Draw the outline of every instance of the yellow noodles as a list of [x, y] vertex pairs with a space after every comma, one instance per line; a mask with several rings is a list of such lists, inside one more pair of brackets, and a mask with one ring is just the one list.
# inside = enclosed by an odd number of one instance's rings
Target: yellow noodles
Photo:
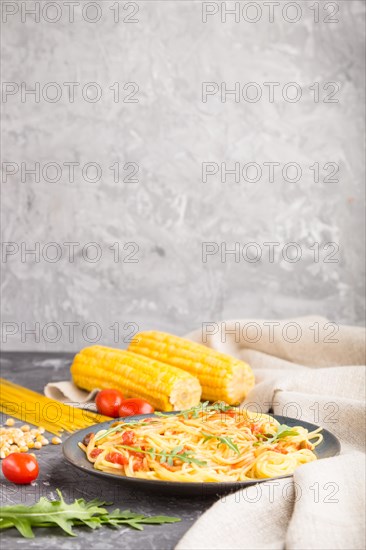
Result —
[[48, 431], [59, 436], [61, 431], [65, 430], [70, 432], [93, 425], [98, 422], [109, 420], [109, 418], [85, 409], [84, 410], [64, 404], [60, 402], [46, 397], [38, 393], [0, 378], [0, 411], [21, 420], [38, 426], [41, 425]]
[[300, 426], [293, 427], [283, 426], [270, 416], [226, 407], [222, 411], [210, 405], [206, 410], [194, 410], [176, 415], [149, 418], [132, 424], [118, 423], [110, 430], [101, 430], [79, 444], [96, 469], [124, 476], [148, 479], [189, 482], [222, 482], [274, 477], [291, 474], [300, 465], [317, 459], [312, 450], [324, 439], [319, 432], [321, 428], [309, 433], [306, 429]]

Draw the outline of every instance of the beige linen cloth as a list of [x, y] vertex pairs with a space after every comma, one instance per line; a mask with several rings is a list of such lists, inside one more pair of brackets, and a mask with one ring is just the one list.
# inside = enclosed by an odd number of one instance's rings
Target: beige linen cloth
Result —
[[265, 412], [271, 409], [277, 414], [293, 417], [318, 424], [332, 432], [340, 439], [342, 447], [340, 456], [305, 464], [295, 471], [293, 478], [265, 482], [221, 498], [200, 518], [178, 543], [176, 550], [260, 550], [264, 549], [283, 550], [362, 550], [366, 547], [365, 530], [365, 336], [363, 328], [334, 325], [324, 318], [309, 317], [282, 321], [243, 320], [214, 324], [188, 335], [193, 341], [204, 343], [214, 349], [228, 353], [249, 363], [255, 372], [256, 385], [244, 402], [250, 409]]
[[[255, 372], [256, 384], [244, 402], [250, 410], [268, 411], [318, 424], [334, 433], [341, 440], [342, 450], [339, 456], [306, 464], [295, 471], [293, 478], [265, 482], [221, 498], [200, 518], [178, 543], [176, 550], [328, 550], [362, 550], [366, 547], [365, 534], [365, 336], [363, 328], [334, 325], [321, 316], [278, 321], [246, 320], [207, 324], [187, 337], [215, 349], [232, 355], [249, 363]], [[44, 390], [47, 396], [81, 405], [93, 399], [95, 392], [89, 394], [78, 389], [71, 382], [49, 383]]]

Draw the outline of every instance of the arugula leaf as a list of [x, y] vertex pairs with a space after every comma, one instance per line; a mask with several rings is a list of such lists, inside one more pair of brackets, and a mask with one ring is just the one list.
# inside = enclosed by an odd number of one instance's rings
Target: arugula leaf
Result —
[[229, 437], [225, 436], [226, 437], [220, 437], [219, 440], [222, 443], [226, 445], [231, 449], [235, 451], [236, 453], [240, 455], [240, 452], [238, 447], [237, 446]]
[[218, 447], [220, 443], [225, 445], [236, 452], [236, 453], [240, 455], [240, 451], [236, 444], [227, 436], [216, 436], [211, 434], [207, 434], [203, 432], [202, 431], [202, 435], [205, 437], [204, 441], [206, 441], [212, 439], [217, 439], [219, 442]]
[[210, 411], [219, 412], [226, 412], [235, 408], [235, 407], [225, 404], [227, 403], [221, 402], [216, 402], [206, 408], [206, 410]]
[[96, 442], [110, 435], [126, 429], [125, 424], [121, 424], [121, 425], [116, 426], [107, 430], [103, 433], [99, 435], [95, 438], [95, 442]]
[[[195, 464], [199, 466], [206, 466], [207, 462], [197, 459], [193, 456], [191, 452], [183, 452], [183, 453], [179, 450], [175, 450], [173, 449], [170, 454], [171, 458], [176, 458], [182, 461], [182, 462], [191, 463]], [[179, 449], [183, 446], [180, 446], [175, 449]]]
[[[108, 513], [106, 509], [101, 507], [106, 503], [94, 500], [88, 503], [83, 499], [75, 500], [72, 505], [65, 504], [61, 491], [57, 490], [60, 500], [56, 501], [50, 501], [43, 497], [34, 505], [30, 507], [21, 505], [3, 507], [0, 512], [0, 529], [12, 526], [16, 527], [21, 534], [27, 538], [33, 538], [32, 526], [36, 526], [40, 524], [47, 523], [59, 526], [67, 533], [71, 536], [75, 536], [72, 530], [72, 524], [75, 519], [85, 522], [95, 515]], [[4, 527], [3, 520], [7, 520]]]
[[120, 431], [122, 431], [129, 428], [139, 426], [145, 426], [154, 423], [153, 421], [148, 421], [150, 422], [145, 421], [141, 420], [143, 421], [131, 422], [127, 422], [121, 423], [117, 426], [110, 428], [95, 438], [95, 442], [99, 441], [102, 439]]
[[115, 446], [121, 448], [128, 450], [141, 453], [148, 454], [155, 460], [156, 456], [160, 457], [159, 461], [161, 464], [166, 463], [171, 466], [173, 465], [173, 460], [178, 459], [184, 462], [189, 463], [193, 463], [200, 466], [204, 466], [208, 463], [199, 460], [194, 457], [191, 451], [182, 453], [183, 446], [181, 445], [177, 446], [170, 452], [165, 451], [159, 452], [152, 448], [146, 450], [139, 447], [130, 446], [128, 445], [119, 444]]
[[115, 527], [123, 525], [142, 530], [142, 524], [158, 524], [179, 522], [180, 518], [165, 516], [153, 516], [149, 517], [126, 510], [121, 512], [118, 508], [110, 513], [103, 507], [106, 503], [97, 499], [87, 502], [83, 499], [78, 499], [69, 505], [64, 501], [61, 491], [57, 490], [59, 500], [52, 501], [42, 496], [34, 506], [17, 505], [5, 506], [0, 509], [0, 530], [16, 528], [24, 538], [34, 538], [32, 527], [59, 527], [70, 536], [77, 536], [72, 529], [73, 526], [87, 526], [94, 529], [104, 525]]
[[295, 436], [299, 435], [297, 431], [289, 429], [288, 429], [276, 435], [276, 440], [284, 438], [288, 436]]
[[216, 412], [225, 412], [234, 408], [234, 407], [227, 404], [223, 402], [217, 402], [209, 405], [209, 401], [205, 401], [198, 406], [186, 410], [181, 413], [186, 420], [191, 413], [193, 419], [198, 417], [199, 412], [205, 413]]
[[295, 436], [299, 435], [297, 431], [290, 428], [289, 426], [285, 425], [280, 425], [278, 428], [277, 433], [272, 436], [267, 438], [264, 442], [267, 443], [272, 443], [280, 439], [282, 439], [288, 436]]

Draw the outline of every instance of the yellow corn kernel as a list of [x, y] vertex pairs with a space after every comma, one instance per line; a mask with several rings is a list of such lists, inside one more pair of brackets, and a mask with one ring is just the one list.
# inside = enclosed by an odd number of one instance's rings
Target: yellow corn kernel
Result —
[[29, 441], [27, 444], [29, 449], [34, 448], [35, 444], [34, 441]]
[[23, 453], [28, 451], [29, 450], [28, 446], [20, 446], [19, 448], [19, 452]]
[[47, 445], [49, 444], [49, 440], [45, 438], [44, 437], [41, 441], [42, 445]]
[[62, 443], [62, 440], [58, 437], [53, 437], [51, 441], [52, 444], [57, 445]]
[[45, 432], [45, 428], [43, 427], [39, 427], [38, 430], [40, 434], [43, 434]]
[[36, 436], [36, 441], [41, 442], [44, 438], [43, 436], [39, 434], [39, 435]]
[[14, 426], [15, 424], [15, 420], [12, 418], [8, 418], [5, 423], [6, 426]]
[[41, 449], [42, 447], [42, 443], [40, 441], [36, 441], [34, 444], [34, 448], [37, 449]]
[[10, 452], [19, 452], [19, 448], [18, 445], [13, 444], [13, 445], [10, 446]]
[[21, 432], [29, 432], [30, 430], [30, 426], [28, 424], [24, 424], [24, 425], [19, 428], [23, 431]]

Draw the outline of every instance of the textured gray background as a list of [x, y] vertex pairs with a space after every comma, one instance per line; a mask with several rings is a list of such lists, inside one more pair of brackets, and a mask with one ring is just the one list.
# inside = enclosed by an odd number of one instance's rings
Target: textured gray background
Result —
[[[63, 98], [55, 104], [29, 99], [23, 104], [18, 93], [3, 104], [3, 161], [22, 163], [98, 162], [103, 168], [103, 179], [90, 184], [77, 175], [75, 182], [22, 182], [18, 173], [2, 185], [2, 241], [28, 244], [57, 242], [64, 253], [59, 262], [22, 260], [19, 253], [2, 262], [3, 322], [12, 322], [17, 334], [2, 339], [4, 349], [75, 350], [89, 343], [82, 329], [89, 322], [99, 323], [104, 343], [114, 344], [112, 325], [119, 323], [121, 347], [135, 325], [183, 333], [207, 321], [238, 317], [277, 318], [317, 313], [339, 322], [362, 324], [364, 316], [364, 201], [363, 197], [364, 85], [364, 2], [339, 2], [338, 24], [314, 23], [308, 2], [298, 2], [304, 12], [300, 22], [290, 24], [279, 15], [272, 24], [265, 15], [258, 23], [221, 23], [219, 15], [202, 23], [200, 2], [139, 2], [138, 24], [114, 23], [109, 2], [100, 2], [104, 15], [96, 25], [80, 20], [80, 7], [75, 10], [75, 23], [69, 23], [64, 15], [58, 23], [22, 23], [17, 15], [3, 25], [3, 81], [32, 84], [98, 81], [104, 92], [99, 103], [89, 103], [77, 97], [73, 104]], [[233, 82], [298, 82], [304, 93], [299, 103], [275, 101], [221, 103], [218, 95], [203, 104], [200, 91], [203, 81]], [[259, 183], [221, 182], [219, 176], [202, 183], [201, 165], [206, 162], [298, 162], [303, 168], [303, 178], [297, 183], [286, 182], [279, 175], [272, 184], [263, 176]], [[222, 263], [219, 254], [202, 263], [203, 241], [238, 243], [277, 241], [282, 245], [295, 240], [303, 251], [302, 260], [293, 264], [276, 255], [272, 264], [264, 247], [262, 260], [254, 263], [229, 257]], [[308, 87], [315, 82], [339, 82], [338, 103], [315, 103]], [[109, 166], [116, 161], [139, 163], [138, 183], [114, 183]], [[340, 165], [339, 183], [314, 183], [309, 166], [333, 161]], [[139, 103], [114, 103], [109, 86], [116, 82], [137, 82]], [[139, 245], [138, 263], [115, 262], [109, 246], [134, 241]], [[97, 263], [87, 262], [80, 253], [82, 244], [98, 242], [104, 253]], [[338, 243], [337, 263], [325, 263], [322, 246], [328, 242]], [[80, 242], [74, 263], [69, 263], [63, 242]], [[58, 323], [63, 330], [57, 342], [50, 342], [55, 332], [43, 330], [47, 323]], [[37, 322], [42, 330], [39, 338], [23, 333]], [[310, 245], [320, 242], [320, 262], [315, 262]], [[66, 322], [77, 322], [74, 339], [69, 337]]]

